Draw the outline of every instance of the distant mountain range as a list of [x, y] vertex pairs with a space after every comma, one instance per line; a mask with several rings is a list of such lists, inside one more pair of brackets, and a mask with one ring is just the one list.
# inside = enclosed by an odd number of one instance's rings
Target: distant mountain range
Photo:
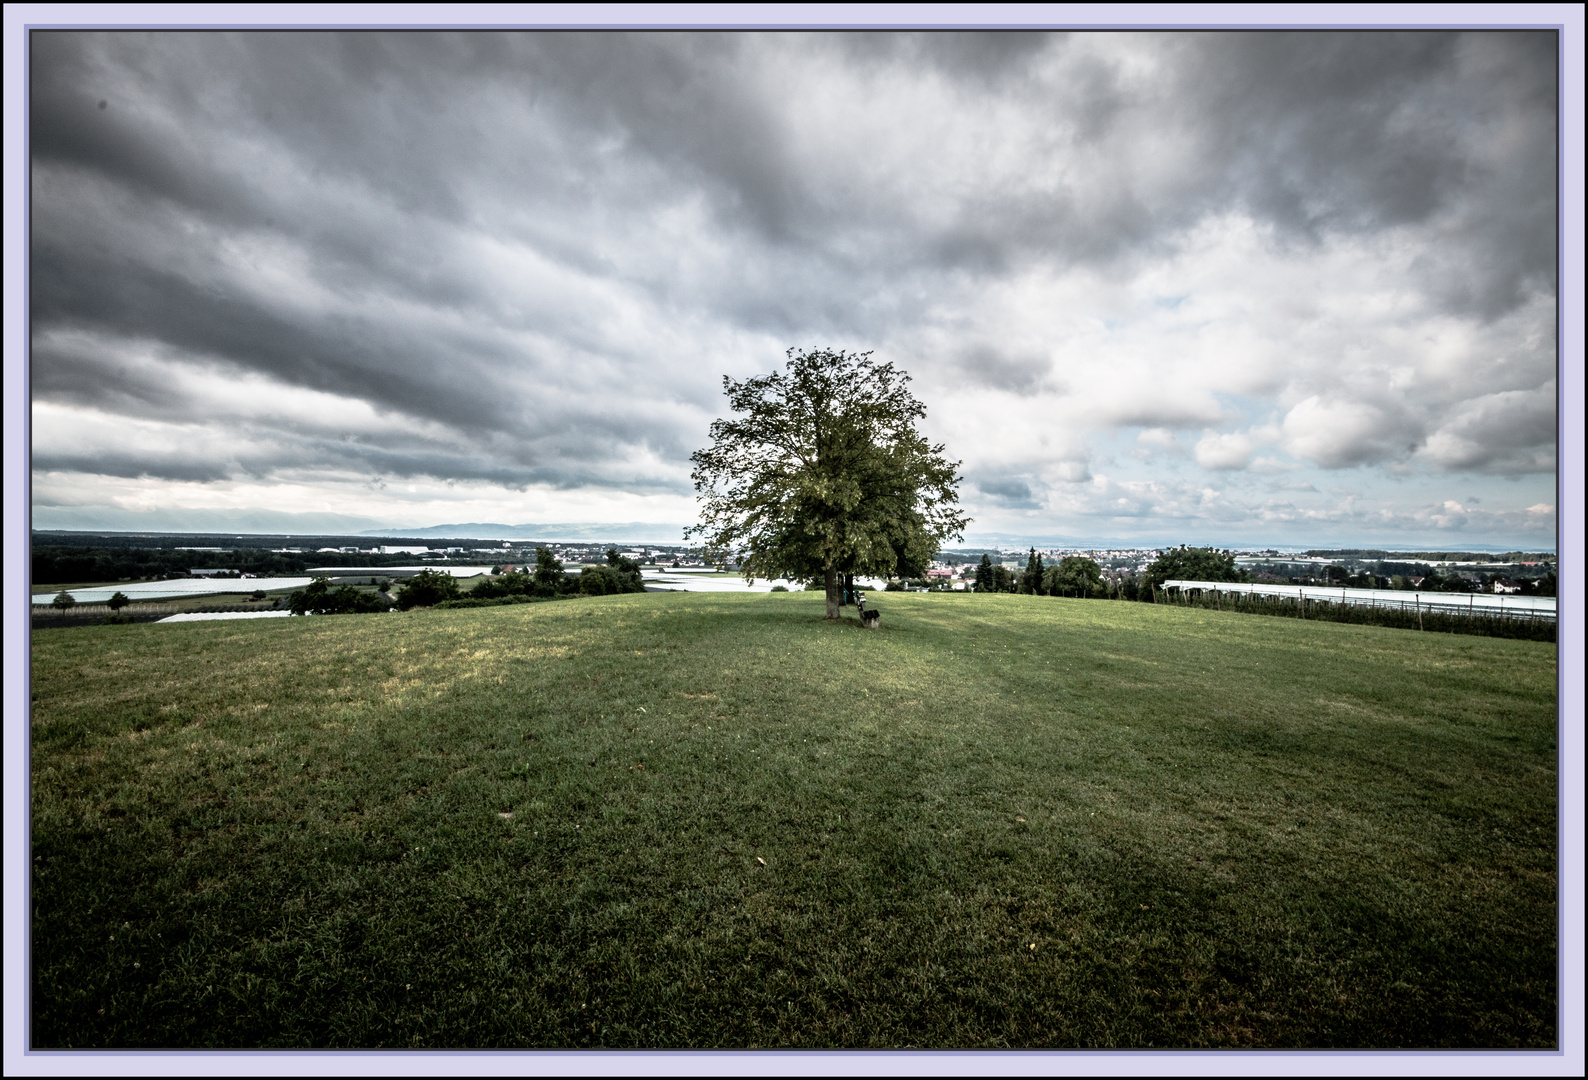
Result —
[[606, 541], [639, 542], [683, 544], [683, 525], [674, 523], [627, 522], [621, 523], [533, 523], [512, 524], [468, 522], [408, 529], [376, 529], [359, 532], [358, 536], [425, 539], [438, 538], [460, 538], [490, 540]]

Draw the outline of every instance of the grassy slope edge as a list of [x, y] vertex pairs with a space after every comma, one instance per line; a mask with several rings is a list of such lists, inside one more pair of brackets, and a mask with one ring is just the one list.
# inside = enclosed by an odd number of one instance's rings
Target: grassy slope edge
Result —
[[1555, 1034], [1555, 651], [1551, 645], [1138, 605], [1006, 596], [886, 595], [881, 632], [823, 623], [819, 595], [639, 595], [481, 610], [52, 631], [33, 635], [32, 1034], [34, 1046], [1552, 1046]]

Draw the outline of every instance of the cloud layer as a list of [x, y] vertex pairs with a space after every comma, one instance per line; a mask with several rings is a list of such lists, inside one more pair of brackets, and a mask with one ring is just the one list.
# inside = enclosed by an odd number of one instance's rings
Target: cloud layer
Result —
[[[33, 33], [31, 40], [31, 358], [36, 520], [182, 507], [347, 513], [404, 526], [463, 520], [691, 520], [688, 458], [721, 408], [720, 378], [769, 371], [791, 344], [872, 349], [913, 373], [933, 431], [964, 464], [966, 505], [985, 529], [1169, 539], [1191, 527], [1304, 539], [1309, 522], [1350, 519], [1381, 541], [1444, 529], [1537, 542], [1552, 535], [1555, 467], [1556, 41], [1550, 33], [987, 34], [305, 33]], [[1456, 514], [1477, 492], [1490, 517]]]

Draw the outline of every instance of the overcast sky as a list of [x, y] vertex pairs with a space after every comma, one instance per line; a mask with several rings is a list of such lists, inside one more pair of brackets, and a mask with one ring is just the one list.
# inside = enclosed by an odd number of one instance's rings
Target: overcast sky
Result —
[[866, 350], [911, 372], [930, 435], [960, 461], [971, 535], [1152, 543], [1554, 547], [1556, 518], [1557, 44], [1549, 33], [253, 33], [33, 33], [30, 54], [32, 489], [34, 527], [281, 530], [494, 522], [693, 522], [689, 459], [725, 407], [720, 379], [770, 372], [792, 346]]

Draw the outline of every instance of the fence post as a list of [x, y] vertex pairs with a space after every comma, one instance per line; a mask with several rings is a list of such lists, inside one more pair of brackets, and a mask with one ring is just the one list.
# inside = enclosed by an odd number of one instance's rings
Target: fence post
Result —
[[1420, 606], [1420, 594], [1414, 594], [1414, 600], [1416, 608], [1420, 632], [1424, 629], [1422, 616]]

